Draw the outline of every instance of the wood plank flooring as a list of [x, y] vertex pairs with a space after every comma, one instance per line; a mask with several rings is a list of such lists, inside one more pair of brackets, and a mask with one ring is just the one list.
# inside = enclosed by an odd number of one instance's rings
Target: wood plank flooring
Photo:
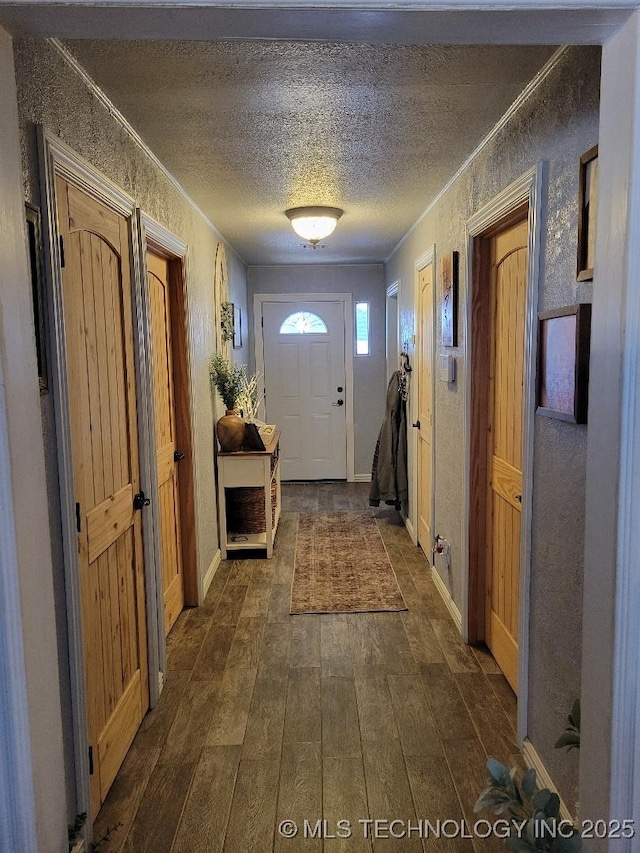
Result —
[[[485, 783], [486, 756], [522, 766], [514, 735], [516, 699], [487, 650], [465, 647], [432, 581], [426, 559], [412, 544], [397, 512], [383, 508], [374, 511], [408, 607], [408, 612], [289, 616], [288, 607], [298, 516], [301, 511], [357, 510], [367, 507], [368, 484], [319, 483], [283, 485], [283, 513], [272, 561], [256, 556], [221, 563], [202, 607], [183, 611], [168, 639], [168, 674], [158, 707], [147, 715], [95, 824], [96, 837], [120, 822], [100, 853], [187, 853], [326, 853], [430, 851], [481, 853], [502, 849], [496, 839], [421, 838], [415, 828], [411, 837], [395, 838], [382, 827], [374, 839], [371, 820], [400, 820], [396, 833], [419, 821], [476, 821], [472, 806]], [[300, 831], [291, 840], [278, 832], [280, 822], [294, 820]], [[350, 821], [351, 837], [341, 837], [338, 821]]]

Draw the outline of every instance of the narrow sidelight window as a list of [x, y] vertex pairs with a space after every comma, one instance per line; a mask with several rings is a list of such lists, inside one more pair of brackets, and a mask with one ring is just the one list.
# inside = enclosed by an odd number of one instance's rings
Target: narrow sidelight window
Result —
[[357, 302], [355, 305], [355, 327], [356, 349], [356, 355], [370, 355], [369, 334], [369, 302]]

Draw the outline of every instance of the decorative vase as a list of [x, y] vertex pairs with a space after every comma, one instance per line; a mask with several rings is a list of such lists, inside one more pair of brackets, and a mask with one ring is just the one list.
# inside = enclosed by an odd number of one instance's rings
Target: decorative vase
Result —
[[219, 419], [217, 423], [217, 436], [222, 452], [235, 452], [240, 450], [243, 444], [245, 428], [245, 423], [242, 417], [234, 410], [227, 410], [225, 416]]

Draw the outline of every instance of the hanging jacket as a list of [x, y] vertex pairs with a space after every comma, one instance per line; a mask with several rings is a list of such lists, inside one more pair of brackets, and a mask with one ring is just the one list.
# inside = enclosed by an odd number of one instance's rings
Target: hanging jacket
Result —
[[408, 496], [406, 402], [401, 392], [401, 371], [394, 371], [388, 385], [386, 400], [386, 410], [374, 453], [369, 501], [370, 506], [379, 506], [381, 500], [400, 509], [402, 502], [406, 502]]

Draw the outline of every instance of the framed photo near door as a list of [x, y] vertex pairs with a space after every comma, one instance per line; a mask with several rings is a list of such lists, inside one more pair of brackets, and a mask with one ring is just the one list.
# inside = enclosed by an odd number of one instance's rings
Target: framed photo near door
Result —
[[241, 349], [243, 345], [242, 332], [242, 316], [240, 307], [234, 305], [233, 334], [233, 349]]
[[441, 298], [440, 305], [441, 311], [442, 345], [452, 347], [457, 345], [457, 324], [458, 252], [454, 251], [441, 258], [440, 264], [441, 268]]
[[555, 310], [539, 313], [539, 325], [538, 404], [536, 414], [580, 424], [587, 423], [590, 339], [591, 304], [579, 304]]
[[597, 145], [580, 157], [580, 174], [578, 218], [577, 281], [587, 281], [593, 279], [598, 188], [598, 147]]
[[32, 290], [32, 299], [34, 319], [37, 361], [40, 390], [40, 394], [47, 394], [48, 388], [47, 341], [48, 335], [47, 330], [46, 301], [43, 268], [43, 256], [41, 218], [39, 209], [27, 202], [25, 206], [28, 252]]

